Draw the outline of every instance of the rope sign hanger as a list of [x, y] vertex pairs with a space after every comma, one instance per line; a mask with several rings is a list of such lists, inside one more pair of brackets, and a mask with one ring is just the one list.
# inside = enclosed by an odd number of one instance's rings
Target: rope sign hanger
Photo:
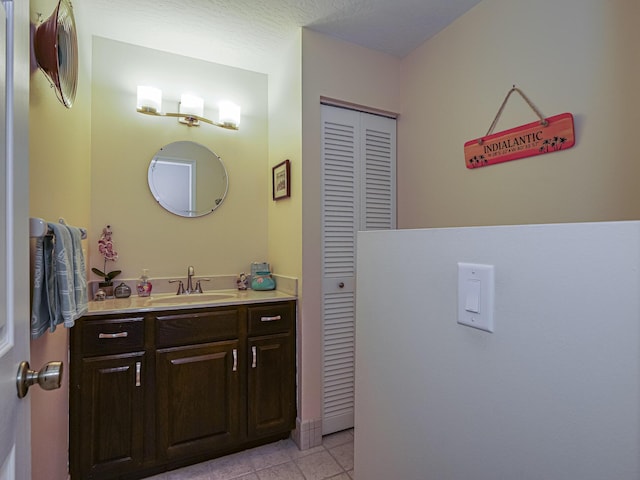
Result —
[[[486, 135], [477, 139], [466, 142], [464, 146], [466, 167], [470, 169], [477, 168], [527, 157], [568, 149], [575, 144], [573, 117], [569, 112], [546, 118], [542, 114], [520, 89], [513, 85], [501, 105]], [[528, 105], [539, 118], [539, 121], [527, 124], [494, 134], [493, 132], [508, 100], [513, 92], [519, 93]]]
[[[492, 134], [503, 111], [511, 95], [514, 91], [520, 94], [525, 101], [529, 106], [536, 114], [540, 119], [540, 125], [545, 127], [549, 125], [547, 121], [542, 114], [522, 91], [514, 85], [508, 93], [502, 103], [490, 127], [485, 136], [486, 137]], [[483, 143], [483, 139], [479, 138], [477, 143], [482, 144]]]

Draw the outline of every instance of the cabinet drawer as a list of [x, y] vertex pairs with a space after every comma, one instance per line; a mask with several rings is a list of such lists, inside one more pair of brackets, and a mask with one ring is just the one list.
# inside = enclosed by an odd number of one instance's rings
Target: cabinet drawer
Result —
[[259, 335], [282, 332], [286, 332], [292, 330], [294, 323], [295, 310], [293, 303], [281, 303], [277, 304], [270, 304], [262, 306], [251, 307], [248, 309], [249, 315], [249, 322], [248, 331], [249, 335]]
[[83, 321], [81, 327], [82, 351], [83, 355], [97, 355], [126, 352], [140, 350], [144, 349], [144, 328], [143, 317], [132, 317], [130, 318], [121, 318], [98, 320]]
[[219, 309], [201, 312], [156, 316], [156, 347], [164, 347], [200, 343], [237, 338], [239, 334], [239, 313], [237, 309]]

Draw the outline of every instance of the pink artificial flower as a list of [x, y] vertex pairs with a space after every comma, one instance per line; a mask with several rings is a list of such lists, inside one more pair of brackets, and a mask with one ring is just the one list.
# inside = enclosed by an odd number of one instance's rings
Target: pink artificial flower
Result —
[[98, 242], [98, 247], [99, 251], [103, 256], [107, 260], [116, 261], [118, 258], [118, 253], [113, 250], [112, 232], [108, 224], [103, 230], [100, 238]]

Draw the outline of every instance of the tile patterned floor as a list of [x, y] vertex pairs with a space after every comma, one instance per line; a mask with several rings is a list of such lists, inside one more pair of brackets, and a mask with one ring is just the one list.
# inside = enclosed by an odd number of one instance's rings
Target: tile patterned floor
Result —
[[327, 480], [354, 480], [353, 447], [353, 430], [347, 430], [323, 437], [323, 445], [308, 450], [300, 451], [292, 440], [288, 439], [206, 462], [150, 477], [146, 480]]

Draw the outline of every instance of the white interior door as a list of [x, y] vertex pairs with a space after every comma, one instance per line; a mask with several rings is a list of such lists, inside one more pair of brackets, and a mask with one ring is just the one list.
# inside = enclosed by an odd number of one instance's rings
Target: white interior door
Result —
[[29, 2], [3, 0], [1, 28], [2, 71], [0, 75], [1, 87], [0, 174], [0, 230], [2, 237], [0, 243], [0, 480], [29, 479], [31, 475], [30, 460], [30, 406], [28, 398], [18, 399], [16, 385], [16, 376], [19, 363], [29, 358], [29, 284], [28, 235], [28, 108], [29, 60], [28, 54]]
[[356, 234], [359, 216], [358, 203], [360, 145], [359, 138], [359, 112], [322, 105], [322, 181], [323, 283], [322, 301], [323, 309], [323, 405], [322, 431], [324, 435], [352, 427], [354, 422], [354, 381], [355, 339], [354, 335], [355, 301], [355, 264]]
[[322, 427], [323, 435], [354, 427], [355, 329], [356, 269], [356, 236], [358, 230], [391, 229], [396, 227], [395, 199], [396, 129], [395, 119], [322, 104], [322, 202], [323, 290], [322, 294], [323, 318], [323, 410]]

